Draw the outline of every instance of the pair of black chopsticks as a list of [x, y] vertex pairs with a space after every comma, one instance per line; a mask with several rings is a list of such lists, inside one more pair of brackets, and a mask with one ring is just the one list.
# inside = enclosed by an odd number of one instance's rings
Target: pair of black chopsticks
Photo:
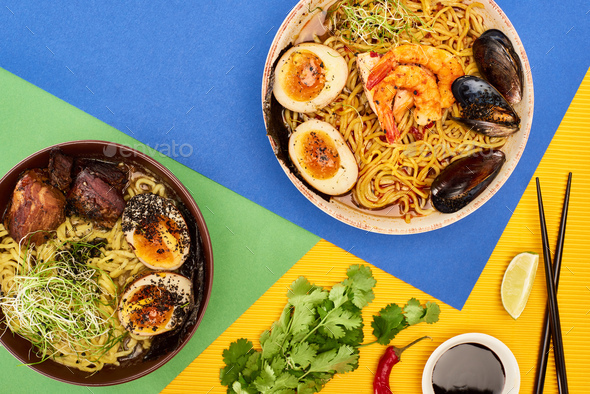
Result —
[[538, 176], [536, 179], [540, 223], [542, 235], [543, 253], [545, 264], [545, 272], [548, 296], [548, 304], [545, 316], [545, 320], [541, 348], [539, 356], [535, 393], [539, 394], [543, 392], [546, 369], [549, 350], [549, 345], [551, 337], [553, 338], [553, 346], [557, 377], [558, 389], [560, 394], [567, 394], [568, 390], [566, 370], [560, 321], [556, 295], [559, 279], [568, 209], [572, 175], [570, 171], [565, 194], [554, 262], [552, 266], [543, 205], [540, 184]]

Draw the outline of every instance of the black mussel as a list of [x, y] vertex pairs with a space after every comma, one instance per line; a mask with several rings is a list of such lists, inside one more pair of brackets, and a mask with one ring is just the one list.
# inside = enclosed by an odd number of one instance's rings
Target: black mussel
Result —
[[491, 83], [507, 100], [510, 104], [515, 104], [521, 101], [523, 93], [523, 71], [522, 64], [510, 40], [500, 30], [492, 29], [483, 33], [473, 44], [473, 54], [477, 65], [483, 77]]
[[433, 206], [439, 211], [443, 213], [453, 213], [463, 208], [472, 201], [486, 189], [497, 175], [505, 162], [506, 158], [503, 152], [498, 150], [491, 150], [478, 153], [478, 154], [462, 158], [450, 164], [436, 177], [431, 186], [431, 198]]
[[459, 122], [474, 131], [492, 137], [505, 137], [514, 133], [520, 129], [520, 118], [503, 96], [488, 82], [475, 76], [465, 75], [455, 80], [452, 85], [452, 91], [454, 96], [462, 108], [462, 118], [450, 117], [454, 120]]

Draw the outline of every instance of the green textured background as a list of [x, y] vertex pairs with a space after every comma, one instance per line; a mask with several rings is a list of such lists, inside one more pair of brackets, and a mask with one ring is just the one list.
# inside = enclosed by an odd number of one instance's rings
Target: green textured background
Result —
[[[166, 149], [153, 150], [121, 132], [0, 68], [0, 134], [4, 143], [11, 146], [4, 149], [0, 164], [0, 173], [4, 174], [13, 166], [29, 155], [52, 144], [81, 139], [96, 139], [121, 143], [149, 154], [174, 173], [191, 191], [205, 218], [211, 237], [214, 255], [214, 279], [212, 295], [205, 315], [195, 335], [177, 356], [154, 373], [130, 383], [104, 388], [89, 388], [70, 385], [51, 380], [22, 365], [2, 347], [0, 351], [0, 367], [1, 373], [0, 392], [12, 393], [37, 392], [139, 392], [146, 393], [159, 392], [248, 308], [301, 257], [319, 241], [318, 237], [287, 221], [162, 154]], [[199, 155], [195, 149], [192, 154]]]

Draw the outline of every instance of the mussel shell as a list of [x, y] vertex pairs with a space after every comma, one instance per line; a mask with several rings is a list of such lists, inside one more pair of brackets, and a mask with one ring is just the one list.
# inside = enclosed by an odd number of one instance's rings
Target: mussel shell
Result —
[[463, 118], [453, 117], [450, 118], [462, 124], [466, 127], [478, 133], [486, 135], [490, 137], [506, 137], [518, 131], [520, 127], [518, 124], [501, 124], [490, 122]]
[[465, 75], [455, 80], [452, 85], [452, 91], [455, 98], [462, 108], [462, 116], [459, 118], [452, 117], [452, 119], [462, 123], [467, 127], [479, 133], [494, 137], [510, 135], [520, 129], [520, 119], [518, 115], [502, 95], [488, 82], [480, 78], [469, 75]]
[[523, 70], [521, 61], [509, 39], [500, 30], [492, 29], [485, 32], [474, 42], [472, 47], [474, 58], [481, 74], [487, 80], [506, 98], [509, 103], [516, 104], [522, 100], [523, 92]]
[[462, 158], [450, 164], [436, 177], [431, 186], [431, 198], [433, 206], [440, 212], [445, 213], [452, 213], [461, 209], [471, 202], [487, 188], [497, 175], [506, 160], [504, 153], [498, 150], [492, 150], [485, 152], [481, 152], [475, 155]]

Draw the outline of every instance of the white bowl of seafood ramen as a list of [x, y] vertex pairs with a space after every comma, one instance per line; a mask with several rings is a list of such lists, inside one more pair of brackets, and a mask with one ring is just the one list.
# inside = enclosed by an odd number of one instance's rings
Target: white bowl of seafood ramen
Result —
[[[518, 34], [505, 14], [492, 0], [455, 2], [450, 7], [441, 2], [423, 10], [420, 2], [379, 0], [370, 2], [328, 1], [300, 1], [287, 16], [273, 40], [265, 65], [262, 88], [263, 113], [269, 141], [281, 167], [295, 186], [311, 203], [338, 220], [364, 230], [387, 234], [410, 234], [430, 231], [449, 225], [472, 213], [492, 197], [508, 179], [524, 151], [531, 127], [533, 114], [533, 84], [527, 56]], [[486, 104], [511, 113], [511, 119], [485, 118], [488, 109], [463, 100], [470, 92], [463, 74], [483, 79], [483, 88], [476, 88], [477, 97], [485, 97]], [[493, 83], [493, 75], [502, 75], [506, 63], [511, 68], [509, 92]], [[356, 168], [345, 162], [341, 151], [331, 148], [345, 144], [355, 158]], [[474, 56], [473, 44], [477, 41], [483, 55]], [[311, 122], [322, 125], [309, 132]], [[339, 131], [337, 139], [329, 129]], [[308, 133], [300, 138], [302, 128]], [[494, 58], [503, 59], [496, 65]]]

